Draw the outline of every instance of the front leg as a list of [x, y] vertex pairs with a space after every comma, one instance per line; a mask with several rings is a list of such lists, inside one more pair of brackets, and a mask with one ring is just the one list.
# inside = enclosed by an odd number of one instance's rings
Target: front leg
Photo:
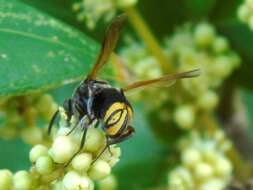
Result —
[[131, 137], [135, 131], [133, 127], [129, 126], [128, 127], [124, 132], [125, 133], [121, 133], [123, 134], [119, 136], [114, 138], [107, 136], [106, 137], [106, 146], [104, 148], [95, 159], [96, 160], [93, 160], [92, 164], [104, 153], [107, 148], [109, 149], [110, 147], [110, 145], [116, 144], [124, 141]]
[[135, 131], [133, 127], [129, 126], [128, 127], [119, 137], [111, 138], [113, 137], [106, 137], [108, 138], [107, 142], [107, 146], [114, 145], [112, 144], [117, 144], [126, 140], [132, 136]]
[[81, 127], [83, 131], [82, 137], [78, 151], [74, 154], [65, 166], [66, 167], [70, 164], [74, 157], [81, 152], [85, 144], [86, 137], [88, 128], [93, 124], [94, 120], [89, 122], [90, 123], [86, 123], [86, 118], [87, 120], [86, 116], [85, 118], [81, 120], [77, 126], [77, 127]]

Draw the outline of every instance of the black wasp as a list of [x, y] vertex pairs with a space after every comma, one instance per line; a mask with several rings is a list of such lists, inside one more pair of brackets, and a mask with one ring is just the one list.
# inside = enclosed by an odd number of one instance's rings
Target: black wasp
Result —
[[[70, 133], [79, 125], [83, 130], [83, 134], [79, 150], [76, 154], [78, 154], [82, 149], [84, 145], [86, 135], [88, 128], [96, 122], [102, 124], [102, 128], [105, 132], [107, 143], [105, 149], [100, 153], [102, 154], [104, 150], [113, 144], [119, 143], [129, 138], [134, 132], [134, 128], [130, 125], [133, 115], [133, 110], [131, 105], [125, 96], [125, 93], [133, 89], [147, 86], [158, 83], [170, 81], [174, 81], [178, 79], [195, 77], [199, 75], [199, 70], [195, 70], [171, 75], [166, 75], [156, 79], [135, 82], [121, 89], [113, 88], [108, 82], [96, 79], [98, 72], [105, 64], [116, 45], [125, 19], [125, 15], [121, 15], [116, 17], [107, 29], [100, 53], [93, 68], [85, 80], [81, 82], [74, 92], [72, 98], [65, 100], [63, 106], [67, 116], [67, 121], [70, 122], [71, 117], [74, 116], [78, 119], [77, 125], [71, 129]], [[52, 126], [59, 112], [59, 109], [53, 116], [48, 128], [48, 133], [50, 134]]]

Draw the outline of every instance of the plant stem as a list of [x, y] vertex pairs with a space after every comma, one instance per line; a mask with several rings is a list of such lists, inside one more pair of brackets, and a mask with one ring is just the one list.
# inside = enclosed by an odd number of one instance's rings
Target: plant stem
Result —
[[134, 7], [125, 7], [124, 10], [128, 16], [129, 20], [133, 27], [146, 44], [150, 51], [156, 58], [163, 72], [166, 73], [172, 72], [172, 67], [167, 58], [164, 54], [162, 49], [152, 33], [150, 29], [147, 25], [144, 20], [139, 13]]

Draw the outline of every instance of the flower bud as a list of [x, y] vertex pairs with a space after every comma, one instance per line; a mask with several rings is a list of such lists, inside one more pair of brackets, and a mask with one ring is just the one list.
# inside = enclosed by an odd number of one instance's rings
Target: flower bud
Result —
[[28, 127], [24, 128], [21, 132], [21, 137], [23, 141], [29, 144], [33, 144], [32, 145], [41, 143], [43, 140], [43, 133], [41, 129], [37, 127]]
[[52, 172], [54, 168], [54, 164], [52, 158], [48, 156], [42, 156], [38, 158], [36, 162], [35, 166], [37, 170], [40, 174], [48, 174]]
[[200, 96], [198, 99], [198, 102], [197, 102], [200, 107], [205, 110], [210, 110], [214, 108], [215, 108], [215, 107], [218, 103], [218, 95], [214, 92], [210, 90], [201, 95]]
[[36, 161], [39, 157], [44, 156], [48, 154], [48, 150], [46, 146], [42, 145], [35, 145], [31, 150], [29, 154], [30, 161], [32, 162], [36, 162]]
[[228, 42], [226, 38], [222, 37], [216, 37], [213, 43], [213, 49], [215, 53], [221, 53], [225, 52], [228, 48]]
[[196, 44], [202, 47], [206, 47], [210, 45], [211, 43], [212, 45], [212, 43], [215, 38], [215, 31], [214, 29], [210, 24], [206, 23], [201, 23], [203, 24], [199, 24], [196, 28], [194, 32], [194, 36], [195, 42]]
[[251, 11], [249, 7], [246, 5], [244, 4], [240, 6], [238, 10], [237, 14], [240, 20], [245, 21], [243, 22], [248, 22], [249, 18], [251, 15]]
[[111, 169], [110, 165], [106, 162], [102, 160], [98, 159], [91, 167], [90, 171], [88, 173], [91, 178], [95, 180], [99, 180], [104, 178], [110, 174], [111, 170]]
[[87, 133], [85, 145], [84, 147], [86, 151], [93, 152], [94, 152], [98, 151], [103, 144], [104, 144], [105, 140], [104, 134], [103, 134], [101, 130], [93, 128], [89, 128], [88, 132]]
[[92, 160], [92, 155], [87, 153], [82, 153], [78, 155], [73, 159], [71, 165], [72, 163], [72, 166], [76, 171], [81, 172], [86, 172], [89, 168], [91, 164]]
[[117, 187], [117, 182], [116, 178], [112, 175], [110, 175], [108, 176], [102, 180], [98, 182], [100, 183], [99, 184], [100, 190], [115, 190]]
[[11, 172], [8, 170], [0, 170], [0, 186], [2, 190], [12, 190], [13, 184], [12, 177], [13, 177]]
[[230, 162], [225, 158], [221, 157], [220, 157], [218, 158], [217, 158], [215, 163], [214, 165], [215, 169], [215, 173], [219, 176], [224, 177], [230, 176], [230, 174], [232, 171], [232, 166]]
[[197, 149], [191, 148], [186, 148], [188, 149], [184, 150], [181, 157], [183, 164], [187, 166], [188, 167], [193, 168], [201, 161], [201, 157], [200, 153]]
[[24, 171], [20, 171], [16, 173], [13, 178], [14, 180], [14, 189], [17, 190], [30, 190], [30, 189], [32, 185], [32, 178], [28, 172]]
[[211, 176], [212, 178], [213, 173], [213, 169], [209, 164], [205, 163], [202, 163], [204, 162], [197, 164], [195, 169], [194, 167], [194, 173], [197, 179], [201, 181], [204, 181], [210, 178]]
[[63, 180], [63, 184], [66, 189], [67, 190], [80, 190], [80, 183], [81, 179], [79, 175], [77, 175], [79, 174], [73, 171], [71, 171], [69, 172], [64, 176]]
[[195, 119], [195, 116], [193, 107], [188, 105], [182, 105], [184, 106], [179, 106], [176, 110], [174, 114], [174, 118], [178, 125], [179, 125], [184, 128], [188, 128], [192, 127], [193, 124]]
[[77, 150], [77, 145], [70, 140], [72, 139], [68, 136], [58, 136], [54, 141], [52, 147], [50, 151], [50, 153], [53, 159], [56, 163], [64, 163], [68, 162], [75, 153]]

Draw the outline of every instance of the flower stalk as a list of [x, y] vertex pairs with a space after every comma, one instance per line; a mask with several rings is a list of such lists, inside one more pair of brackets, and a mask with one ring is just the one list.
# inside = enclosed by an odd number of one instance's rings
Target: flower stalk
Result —
[[162, 49], [159, 44], [159, 43], [156, 39], [140, 14], [133, 6], [129, 6], [131, 7], [125, 7], [124, 10], [128, 16], [129, 20], [129, 21], [138, 34], [142, 39], [147, 46], [150, 51], [156, 58], [157, 59], [160, 66], [164, 72], [164, 73], [168, 73], [173, 71], [172, 65], [169, 62], [169, 61], [164, 54]]

